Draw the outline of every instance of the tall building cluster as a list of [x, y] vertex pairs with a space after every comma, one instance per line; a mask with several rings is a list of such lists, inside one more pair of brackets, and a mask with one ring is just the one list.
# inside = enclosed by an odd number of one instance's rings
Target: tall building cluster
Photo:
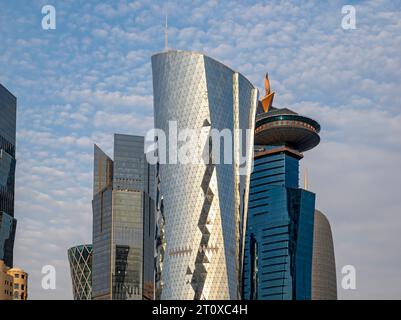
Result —
[[[207, 300], [211, 299], [250, 300], [306, 300], [337, 299], [334, 249], [330, 225], [326, 216], [315, 208], [316, 195], [308, 189], [307, 182], [299, 186], [299, 162], [307, 151], [317, 146], [320, 141], [320, 125], [314, 120], [288, 109], [273, 106], [273, 97], [267, 73], [265, 77], [265, 95], [259, 100], [259, 90], [244, 76], [221, 63], [203, 54], [189, 51], [167, 50], [152, 56], [154, 107], [154, 128], [167, 136], [155, 136], [157, 162], [150, 164], [144, 152], [144, 137], [115, 134], [113, 160], [95, 144], [94, 151], [93, 210], [93, 244], [74, 247], [68, 251], [75, 299], [151, 299], [174, 300], [184, 299]], [[177, 151], [185, 145], [186, 155], [194, 154], [201, 149], [203, 162], [177, 162]], [[171, 137], [189, 128], [205, 135], [205, 139], [178, 139], [177, 144]], [[213, 140], [213, 130], [232, 132], [228, 143]], [[221, 159], [227, 155], [233, 160], [227, 163]], [[215, 161], [218, 155], [221, 161]]]
[[17, 98], [0, 83], [0, 300], [26, 300], [28, 295], [27, 287], [28, 281], [28, 274], [20, 268], [13, 268], [13, 252], [17, 221], [14, 217], [15, 172], [16, 170], [16, 118]]
[[[316, 195], [308, 189], [307, 182], [301, 187], [299, 181], [299, 163], [305, 152], [320, 144], [320, 125], [313, 119], [299, 114], [288, 108], [279, 108], [273, 105], [274, 96], [266, 73], [265, 80], [265, 95], [259, 100], [259, 90], [241, 74], [204, 54], [188, 51], [167, 50], [152, 57], [154, 105], [154, 128], [165, 136], [155, 135], [155, 163], [150, 163], [145, 152], [145, 138], [141, 136], [115, 134], [113, 159], [95, 144], [93, 168], [93, 221], [92, 244], [83, 244], [68, 249], [74, 300], [177, 300], [184, 299], [207, 300], [304, 300], [337, 299], [334, 247], [330, 225], [326, 216], [315, 208]], [[13, 267], [13, 250], [17, 221], [14, 217], [14, 200], [16, 157], [16, 98], [4, 86], [0, 87], [0, 299], [28, 299], [28, 274], [21, 269]], [[183, 162], [176, 158], [185, 146], [184, 156], [196, 155], [200, 149], [203, 161]], [[172, 139], [188, 129], [193, 131], [183, 139]], [[216, 131], [230, 134], [213, 139]]]

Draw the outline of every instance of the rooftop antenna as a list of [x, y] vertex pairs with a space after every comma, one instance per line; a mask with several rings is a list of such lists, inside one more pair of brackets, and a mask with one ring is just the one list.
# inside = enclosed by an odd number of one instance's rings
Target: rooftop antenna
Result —
[[307, 190], [308, 190], [308, 171], [306, 167], [304, 170], [304, 188], [302, 189]]
[[166, 9], [165, 24], [164, 33], [165, 47], [165, 51], [168, 51], [168, 13]]

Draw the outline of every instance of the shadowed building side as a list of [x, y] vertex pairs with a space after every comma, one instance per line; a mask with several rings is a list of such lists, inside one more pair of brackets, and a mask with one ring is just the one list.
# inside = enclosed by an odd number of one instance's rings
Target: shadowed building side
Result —
[[14, 198], [16, 161], [15, 157], [16, 147], [16, 97], [9, 92], [5, 87], [0, 84], [0, 260], [4, 260], [6, 267], [13, 267], [13, 251], [15, 234], [17, 221], [14, 217]]
[[314, 229], [313, 251], [312, 272], [312, 300], [337, 300], [336, 270], [334, 248], [331, 228], [328, 220], [324, 214], [318, 210], [315, 210]]
[[112, 231], [112, 187], [113, 165], [112, 159], [105, 154], [96, 144], [94, 147], [94, 167], [93, 190], [92, 211], [93, 209], [93, 250], [92, 277], [92, 299], [111, 299], [111, 247], [112, 243], [111, 239]]

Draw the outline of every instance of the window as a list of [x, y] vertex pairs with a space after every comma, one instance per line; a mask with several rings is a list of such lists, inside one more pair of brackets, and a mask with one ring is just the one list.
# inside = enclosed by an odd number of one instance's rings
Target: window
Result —
[[18, 292], [15, 292], [14, 295], [14, 299], [18, 299]]
[[19, 289], [19, 284], [17, 283], [15, 284], [14, 285], [14, 289]]
[[24, 290], [25, 287], [24, 284], [21, 284], [21, 290]]
[[23, 273], [21, 276], [22, 279], [25, 279], [25, 275]]
[[19, 278], [21, 276], [19, 274], [15, 274], [15, 278]]

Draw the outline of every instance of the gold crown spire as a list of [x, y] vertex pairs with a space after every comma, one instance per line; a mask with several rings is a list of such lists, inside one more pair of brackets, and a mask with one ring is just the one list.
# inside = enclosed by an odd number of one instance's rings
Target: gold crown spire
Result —
[[266, 73], [265, 78], [265, 97], [263, 97], [261, 101], [264, 112], [268, 112], [272, 104], [275, 92], [271, 92], [270, 86], [270, 82], [268, 77], [268, 73]]

